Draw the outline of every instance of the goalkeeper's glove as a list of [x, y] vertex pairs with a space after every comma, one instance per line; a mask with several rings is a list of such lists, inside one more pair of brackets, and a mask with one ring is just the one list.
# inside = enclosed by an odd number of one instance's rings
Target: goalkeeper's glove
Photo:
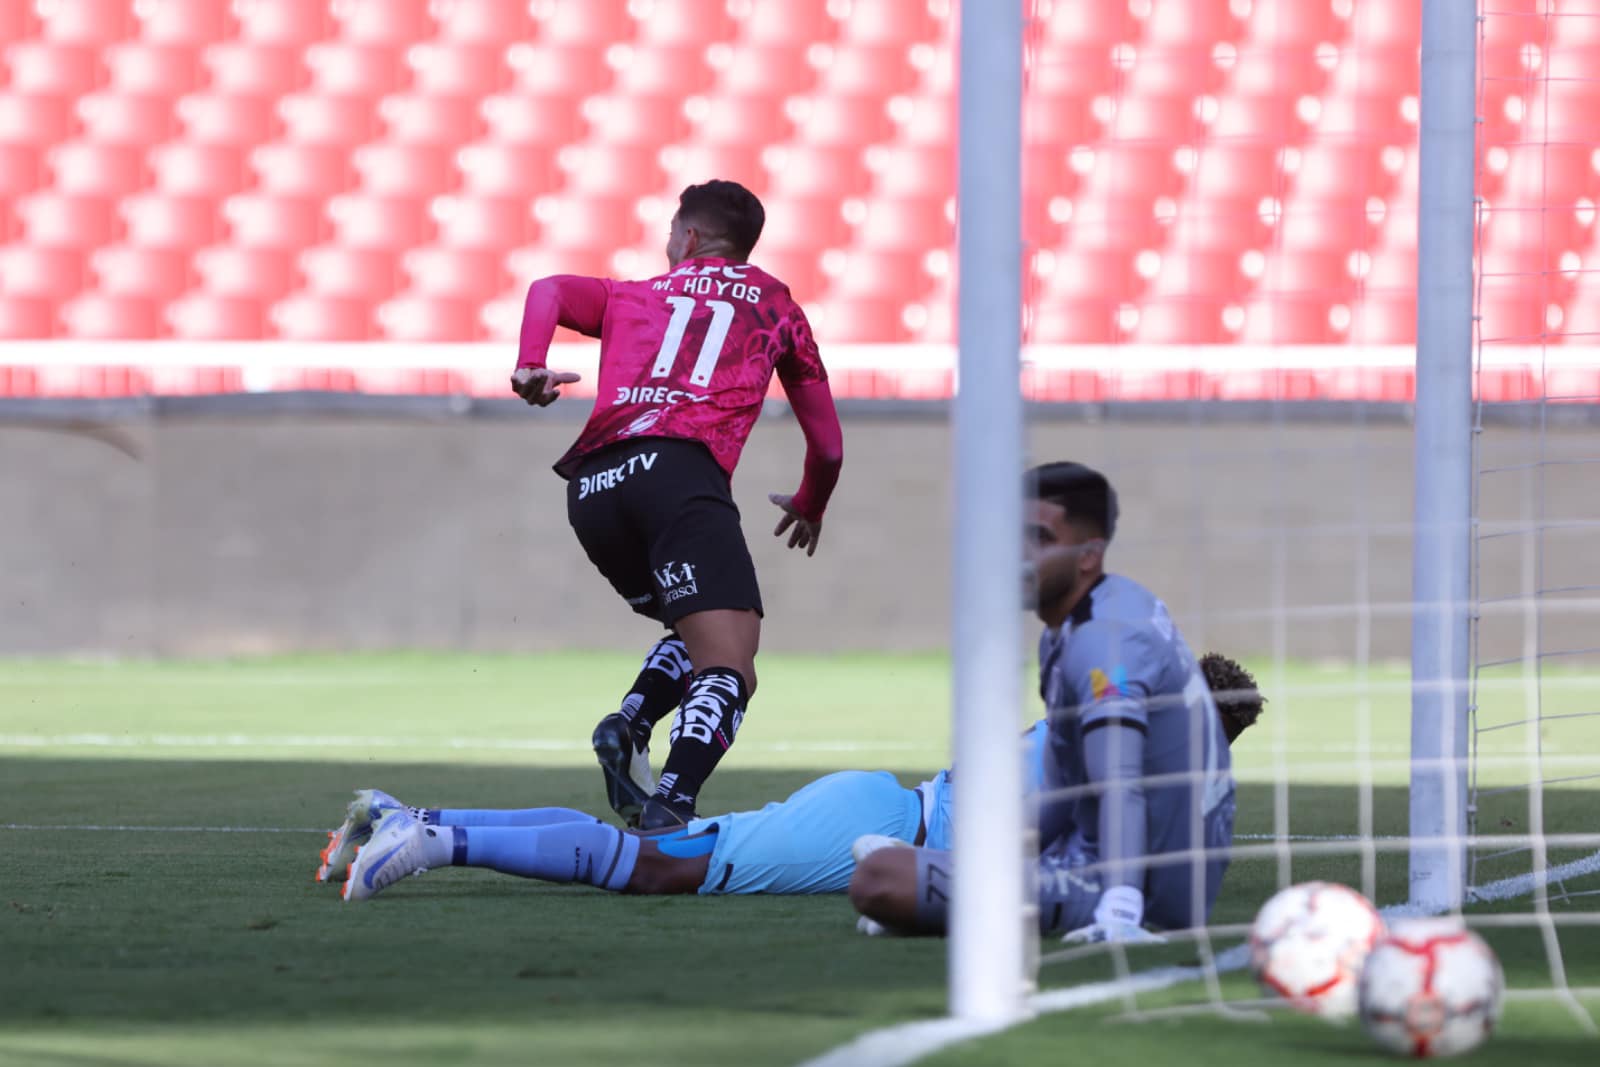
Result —
[[1110, 942], [1137, 944], [1167, 943], [1165, 937], [1147, 931], [1141, 926], [1144, 902], [1141, 890], [1128, 886], [1114, 886], [1103, 891], [1095, 909], [1093, 923], [1068, 932], [1062, 939], [1065, 943], [1078, 944]]

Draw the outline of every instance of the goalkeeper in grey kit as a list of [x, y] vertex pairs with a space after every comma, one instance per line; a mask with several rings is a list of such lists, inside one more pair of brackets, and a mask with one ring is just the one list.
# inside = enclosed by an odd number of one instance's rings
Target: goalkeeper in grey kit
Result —
[[[1226, 868], [1236, 804], [1227, 742], [1254, 719], [1260, 703], [1235, 703], [1240, 722], [1224, 721], [1196, 661], [1159, 598], [1131, 579], [1104, 572], [1104, 556], [1117, 524], [1117, 497], [1105, 476], [1077, 463], [1051, 463], [1027, 473], [1025, 577], [1045, 630], [1040, 641], [1040, 683], [1050, 722], [1039, 818], [1038, 906], [1041, 931], [1068, 931], [1068, 940], [1152, 940], [1144, 924], [1175, 930], [1205, 925]], [[945, 930], [949, 893], [950, 854], [926, 849], [882, 848], [861, 858], [849, 889], [857, 911], [892, 931], [936, 933]]]

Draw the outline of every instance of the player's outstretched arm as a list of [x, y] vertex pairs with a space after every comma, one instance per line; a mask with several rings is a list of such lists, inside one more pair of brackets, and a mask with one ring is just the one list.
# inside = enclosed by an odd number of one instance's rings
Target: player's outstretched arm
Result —
[[828, 382], [824, 379], [800, 384], [785, 384], [785, 390], [806, 441], [805, 467], [801, 485], [794, 494], [770, 494], [768, 499], [785, 513], [774, 530], [774, 536], [790, 535], [789, 548], [804, 548], [808, 555], [814, 555], [819, 542], [823, 515], [842, 468], [843, 454], [842, 432]]
[[599, 337], [610, 289], [605, 280], [574, 275], [557, 275], [535, 281], [529, 288], [519, 340], [519, 357], [511, 382], [512, 391], [531, 405], [546, 406], [560, 397], [560, 386], [577, 382], [581, 377], [575, 373], [551, 371], [545, 364], [555, 328], [560, 325], [592, 337]]

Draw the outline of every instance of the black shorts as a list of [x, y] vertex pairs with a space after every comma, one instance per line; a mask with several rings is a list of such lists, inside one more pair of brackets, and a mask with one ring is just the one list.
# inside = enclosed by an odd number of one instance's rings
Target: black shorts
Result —
[[639, 438], [606, 448], [581, 460], [568, 484], [568, 518], [590, 560], [635, 611], [671, 627], [685, 615], [713, 609], [762, 610], [758, 583], [727, 476], [706, 448], [697, 442], [667, 438]]

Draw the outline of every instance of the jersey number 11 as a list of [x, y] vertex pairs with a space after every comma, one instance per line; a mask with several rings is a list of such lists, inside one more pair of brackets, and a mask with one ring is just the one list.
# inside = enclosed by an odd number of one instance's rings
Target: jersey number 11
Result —
[[[718, 361], [735, 313], [734, 305], [724, 300], [709, 300], [705, 302], [711, 310], [712, 318], [699, 349], [689, 377], [690, 383], [701, 386], [707, 385]], [[677, 358], [690, 318], [698, 303], [696, 298], [685, 296], [667, 296], [666, 301], [672, 308], [671, 316], [651, 371], [651, 378], [663, 378], [668, 376]]]

